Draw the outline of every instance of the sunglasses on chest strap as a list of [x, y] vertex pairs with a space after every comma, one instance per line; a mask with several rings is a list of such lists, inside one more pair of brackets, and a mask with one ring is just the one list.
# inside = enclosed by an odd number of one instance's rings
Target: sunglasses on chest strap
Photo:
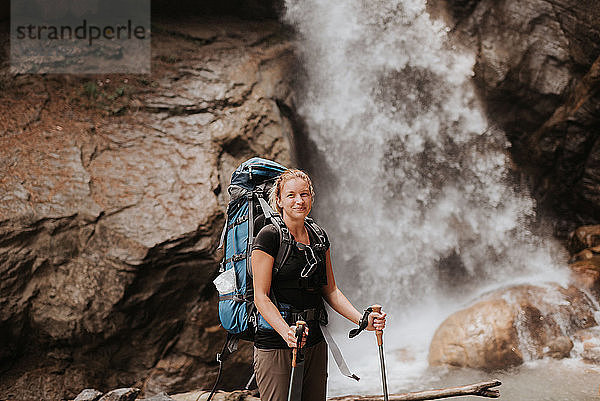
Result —
[[310, 276], [317, 269], [318, 261], [316, 257], [313, 249], [309, 246], [299, 242], [296, 242], [297, 249], [305, 254], [306, 259], [307, 263], [302, 270], [300, 274], [300, 278], [306, 278]]

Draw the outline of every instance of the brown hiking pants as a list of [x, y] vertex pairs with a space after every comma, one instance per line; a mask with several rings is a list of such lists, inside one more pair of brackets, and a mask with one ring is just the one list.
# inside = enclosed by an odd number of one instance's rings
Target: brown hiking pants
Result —
[[[262, 349], [254, 348], [254, 368], [261, 401], [287, 401], [291, 370], [292, 349]], [[327, 378], [327, 343], [323, 341], [313, 346], [303, 349], [305, 355], [303, 384], [302, 401], [322, 401], [326, 400]]]

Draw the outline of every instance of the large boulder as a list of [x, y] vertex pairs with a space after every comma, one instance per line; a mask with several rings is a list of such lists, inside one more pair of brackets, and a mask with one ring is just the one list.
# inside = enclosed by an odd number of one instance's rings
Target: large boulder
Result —
[[448, 365], [490, 370], [507, 368], [521, 364], [526, 360], [538, 359], [547, 355], [560, 358], [568, 356], [573, 344], [570, 337], [577, 330], [597, 325], [594, 316], [594, 302], [583, 292], [575, 287], [563, 288], [553, 283], [543, 286], [521, 285], [493, 292], [468, 308], [458, 311], [446, 319], [436, 331], [430, 345], [429, 360], [430, 365]]
[[[10, 76], [1, 82], [0, 104], [5, 114], [0, 120], [0, 283], [0, 363], [4, 367], [0, 382], [0, 394], [11, 399], [72, 399], [80, 388], [142, 387], [146, 394], [211, 386], [218, 372], [214, 359], [225, 336], [216, 316], [217, 295], [211, 282], [218, 267], [217, 245], [227, 200], [226, 187], [235, 165], [256, 154], [291, 165], [290, 142], [293, 128], [279, 107], [293, 108], [291, 84], [295, 62], [287, 31], [275, 21], [244, 21], [233, 19], [180, 19], [176, 21], [153, 21], [152, 75], [144, 76], [115, 74], [103, 76]], [[247, 344], [224, 372], [223, 383], [230, 386], [245, 384], [251, 363]]]

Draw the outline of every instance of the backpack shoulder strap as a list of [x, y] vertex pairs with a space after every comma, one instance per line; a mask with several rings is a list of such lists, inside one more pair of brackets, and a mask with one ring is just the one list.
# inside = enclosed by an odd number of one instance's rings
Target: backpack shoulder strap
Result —
[[285, 262], [289, 256], [291, 252], [293, 246], [295, 242], [289, 230], [279, 215], [275, 215], [271, 220], [277, 229], [279, 233], [279, 237], [280, 241], [278, 253], [275, 259], [274, 264], [274, 269], [273, 273], [277, 274], [280, 268]]
[[279, 214], [275, 213], [263, 197], [258, 197], [259, 203], [266, 219], [269, 219], [271, 223], [275, 226], [279, 234], [279, 249], [274, 261], [273, 270], [274, 275], [278, 273], [279, 269], [285, 262], [289, 256], [294, 242], [292, 235], [282, 219]]
[[306, 217], [305, 220], [307, 227], [311, 230], [318, 240], [318, 244], [315, 244], [319, 247], [323, 247], [323, 251], [327, 242], [325, 231], [316, 223], [315, 223], [313, 219], [309, 217]]

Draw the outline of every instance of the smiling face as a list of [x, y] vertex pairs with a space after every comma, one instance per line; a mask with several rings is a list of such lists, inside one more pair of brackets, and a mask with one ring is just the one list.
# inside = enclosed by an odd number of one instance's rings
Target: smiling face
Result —
[[286, 217], [294, 220], [303, 220], [310, 212], [312, 205], [312, 196], [308, 182], [301, 178], [295, 177], [284, 182], [279, 196], [277, 200], [277, 206], [281, 209], [284, 220]]

